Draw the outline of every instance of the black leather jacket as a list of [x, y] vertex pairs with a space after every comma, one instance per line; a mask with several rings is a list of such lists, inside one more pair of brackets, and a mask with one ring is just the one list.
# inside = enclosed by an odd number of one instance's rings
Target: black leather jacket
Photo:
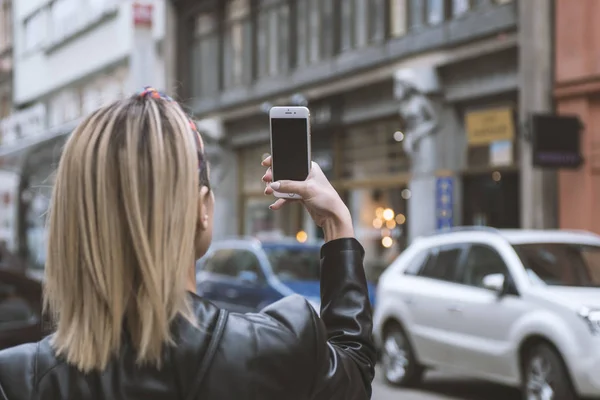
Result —
[[[298, 399], [349, 400], [370, 399], [376, 353], [372, 340], [372, 317], [363, 265], [364, 249], [355, 239], [339, 239], [325, 244], [321, 250], [321, 318], [301, 296], [291, 296], [269, 306], [257, 314], [229, 314], [225, 319], [214, 304], [193, 295], [193, 304], [198, 320], [198, 328], [184, 321], [177, 321], [173, 327], [177, 345], [165, 350], [165, 365], [160, 369], [135, 366], [135, 352], [126, 341], [122, 351], [102, 373], [83, 374], [54, 355], [47, 338], [38, 343], [27, 344], [0, 352], [0, 400], [41, 399], [154, 399], [293, 400]], [[213, 331], [224, 324], [222, 334], [216, 342], [214, 355], [203, 380], [199, 377]]]

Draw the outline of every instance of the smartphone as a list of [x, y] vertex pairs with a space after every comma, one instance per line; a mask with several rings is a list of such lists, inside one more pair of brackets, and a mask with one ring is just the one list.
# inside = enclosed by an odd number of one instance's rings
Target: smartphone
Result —
[[[310, 114], [308, 108], [295, 106], [288, 107], [272, 107], [269, 112], [272, 162], [273, 181], [285, 180], [304, 181], [310, 172], [311, 164]], [[301, 199], [300, 195], [274, 192], [274, 196], [281, 198]]]

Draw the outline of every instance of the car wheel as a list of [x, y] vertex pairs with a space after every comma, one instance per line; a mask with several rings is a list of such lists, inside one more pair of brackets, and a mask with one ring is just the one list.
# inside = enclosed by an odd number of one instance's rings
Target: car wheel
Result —
[[407, 387], [414, 386], [420, 383], [424, 373], [424, 369], [417, 361], [412, 347], [403, 329], [396, 325], [385, 330], [381, 357], [384, 376], [387, 382], [395, 386], [402, 386]]
[[523, 396], [524, 400], [574, 400], [578, 398], [573, 389], [568, 372], [559, 354], [551, 347], [545, 344], [541, 344], [534, 347], [528, 352], [524, 361], [523, 378]]

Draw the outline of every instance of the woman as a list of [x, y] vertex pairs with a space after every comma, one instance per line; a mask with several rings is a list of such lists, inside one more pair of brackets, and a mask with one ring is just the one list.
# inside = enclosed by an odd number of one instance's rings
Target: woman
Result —
[[[322, 248], [322, 307], [320, 319], [307, 301], [295, 295], [284, 299], [255, 314], [229, 314], [195, 295], [195, 260], [206, 253], [212, 238], [214, 201], [201, 136], [176, 102], [148, 87], [142, 94], [101, 108], [80, 124], [69, 138], [60, 161], [50, 208], [45, 304], [56, 322], [56, 333], [36, 344], [28, 344], [0, 352], [0, 399], [237, 399], [345, 399], [370, 399], [375, 357], [371, 336], [372, 318], [362, 263], [363, 249], [354, 238], [350, 212], [315, 163], [306, 182], [274, 182], [269, 168], [263, 178], [268, 196], [275, 189], [280, 192], [300, 194], [309, 213], [325, 233], [327, 243]], [[280, 198], [270, 208], [278, 211], [287, 201]], [[270, 167], [270, 157], [262, 165]]]

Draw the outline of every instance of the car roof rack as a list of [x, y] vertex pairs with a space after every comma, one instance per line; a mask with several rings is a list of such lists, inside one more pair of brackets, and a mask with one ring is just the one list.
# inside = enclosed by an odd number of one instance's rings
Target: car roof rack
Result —
[[437, 230], [426, 236], [432, 236], [446, 234], [450, 233], [465, 232], [484, 232], [491, 233], [500, 234], [500, 231], [496, 228], [485, 226], [457, 226], [450, 228]]

